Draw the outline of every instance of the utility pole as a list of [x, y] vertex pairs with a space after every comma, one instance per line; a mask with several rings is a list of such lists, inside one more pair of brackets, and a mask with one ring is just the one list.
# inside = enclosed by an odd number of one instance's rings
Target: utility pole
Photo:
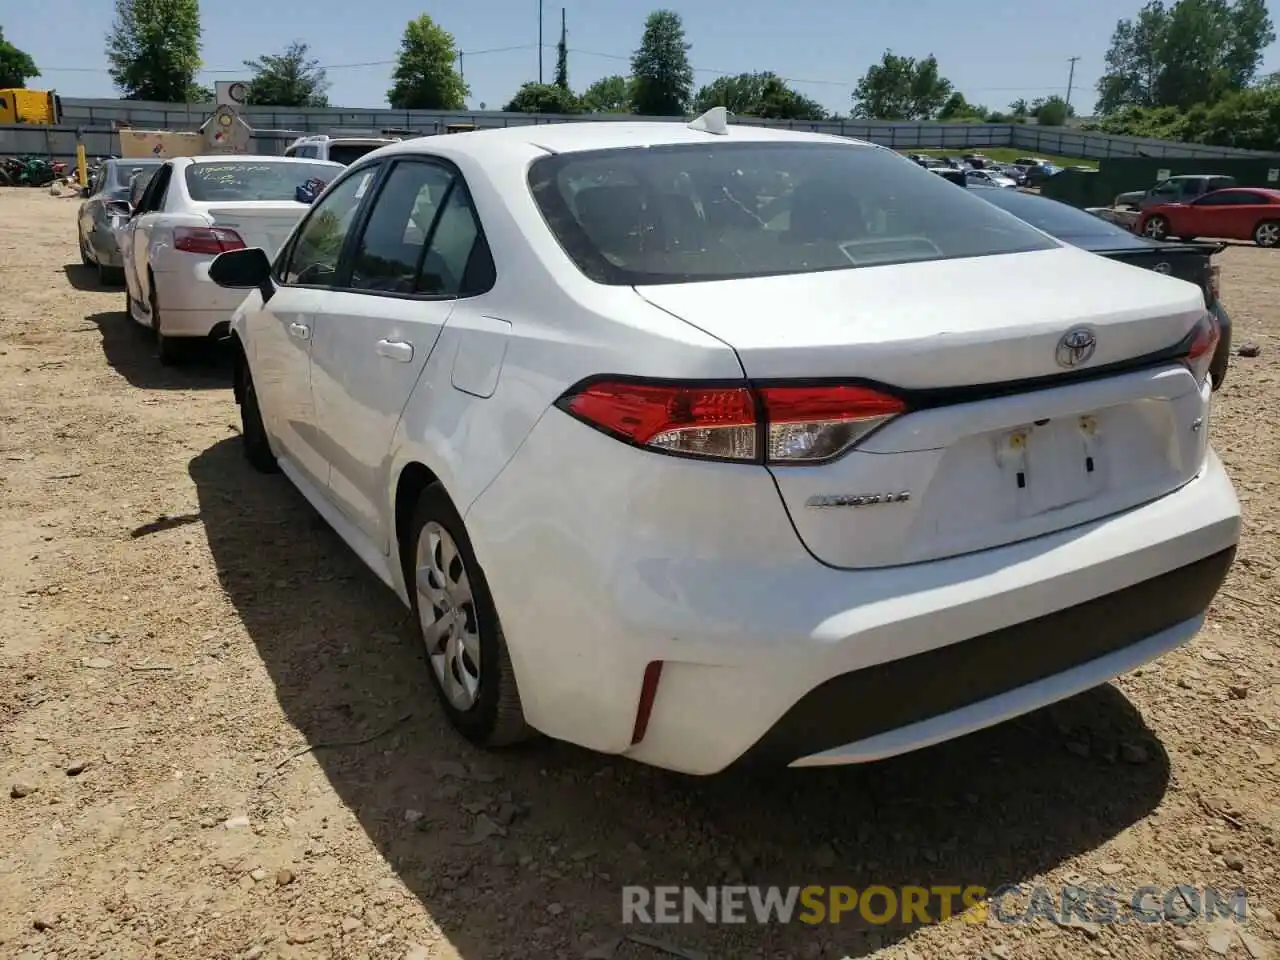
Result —
[[1065, 101], [1067, 106], [1070, 106], [1072, 91], [1075, 65], [1081, 58], [1077, 56], [1069, 57], [1070, 69], [1067, 91]]
[[543, 84], [544, 80], [543, 65], [543, 0], [538, 0], [538, 52], [539, 74], [539, 85]]

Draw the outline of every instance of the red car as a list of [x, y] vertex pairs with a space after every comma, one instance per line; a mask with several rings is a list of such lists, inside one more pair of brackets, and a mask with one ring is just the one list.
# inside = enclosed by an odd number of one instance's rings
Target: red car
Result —
[[1251, 240], [1263, 247], [1280, 246], [1280, 190], [1236, 187], [1211, 191], [1187, 202], [1173, 202], [1156, 205], [1142, 212], [1134, 231], [1154, 240], [1166, 240], [1172, 237], [1190, 240], [1200, 237]]

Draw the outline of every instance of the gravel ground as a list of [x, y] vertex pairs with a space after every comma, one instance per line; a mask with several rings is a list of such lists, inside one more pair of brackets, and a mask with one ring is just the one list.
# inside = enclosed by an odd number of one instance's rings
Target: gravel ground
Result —
[[[73, 201], [32, 190], [0, 189], [0, 905], [0, 956], [24, 958], [566, 958], [834, 958], [1279, 956], [1280, 660], [1276, 586], [1280, 315], [1277, 252], [1236, 245], [1223, 254], [1225, 300], [1237, 323], [1237, 341], [1261, 345], [1260, 357], [1236, 357], [1214, 413], [1214, 439], [1237, 483], [1248, 521], [1238, 562], [1194, 643], [1136, 674], [1014, 723], [906, 758], [837, 771], [688, 779], [546, 741], [502, 755], [479, 755], [450, 732], [434, 702], [405, 612], [282, 478], [257, 476], [242, 462], [227, 372], [216, 357], [177, 373], [159, 368], [145, 334], [125, 320], [121, 290], [103, 290], [76, 256]], [[1181, 883], [1248, 889], [1246, 924], [912, 924], [623, 926], [622, 884], [723, 884], [1111, 885], [1122, 891]]]

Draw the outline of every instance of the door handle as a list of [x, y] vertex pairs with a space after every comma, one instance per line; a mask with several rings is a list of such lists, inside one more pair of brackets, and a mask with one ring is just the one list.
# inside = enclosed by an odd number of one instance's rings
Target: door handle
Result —
[[297, 322], [291, 322], [288, 327], [290, 335], [298, 339], [306, 341], [310, 339], [310, 327], [305, 324]]
[[379, 356], [399, 362], [408, 362], [412, 360], [414, 353], [413, 344], [404, 341], [383, 339], [377, 342], [376, 348]]

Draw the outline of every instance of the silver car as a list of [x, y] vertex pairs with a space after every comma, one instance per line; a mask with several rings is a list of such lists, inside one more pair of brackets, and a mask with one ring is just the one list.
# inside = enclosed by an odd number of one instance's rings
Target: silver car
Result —
[[78, 241], [82, 262], [87, 266], [96, 266], [102, 283], [119, 283], [123, 282], [122, 260], [113, 229], [130, 216], [131, 186], [144, 185], [163, 163], [162, 159], [143, 158], [128, 160], [110, 159], [98, 169], [90, 184], [82, 190], [83, 202], [78, 211]]

